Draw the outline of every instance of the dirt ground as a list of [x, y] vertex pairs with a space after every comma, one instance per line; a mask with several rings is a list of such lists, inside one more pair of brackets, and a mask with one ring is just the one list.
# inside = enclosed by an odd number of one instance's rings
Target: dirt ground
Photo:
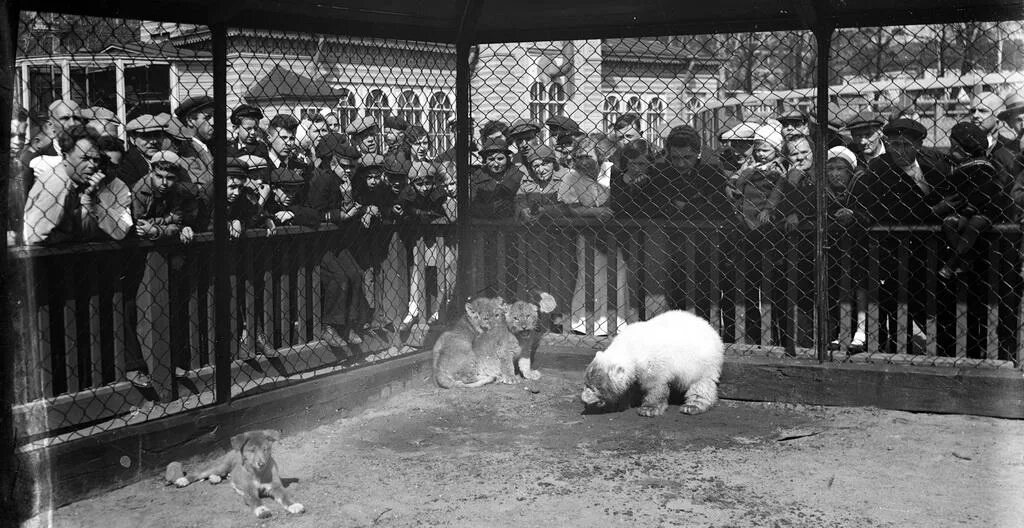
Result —
[[304, 515], [290, 515], [268, 499], [274, 517], [258, 521], [227, 484], [198, 483], [183, 489], [165, 487], [159, 476], [53, 512], [52, 527], [236, 527], [593, 526], [804, 527], [919, 526], [1024, 527], [1024, 422], [964, 416], [947, 416], [886, 411], [724, 401], [703, 416], [685, 416], [673, 405], [664, 417], [643, 419], [633, 410], [604, 414], [583, 414], [578, 398], [582, 375], [578, 372], [546, 371], [541, 381], [460, 391], [439, 390], [427, 382], [351, 417], [283, 438], [274, 451], [293, 496], [308, 509]]

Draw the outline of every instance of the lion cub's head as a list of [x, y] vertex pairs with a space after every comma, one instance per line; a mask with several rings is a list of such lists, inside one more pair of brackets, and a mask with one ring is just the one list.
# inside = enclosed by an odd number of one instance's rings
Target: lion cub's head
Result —
[[280, 439], [280, 433], [275, 430], [261, 430], [242, 433], [231, 438], [232, 448], [240, 452], [243, 466], [255, 471], [261, 471], [271, 460], [272, 444]]

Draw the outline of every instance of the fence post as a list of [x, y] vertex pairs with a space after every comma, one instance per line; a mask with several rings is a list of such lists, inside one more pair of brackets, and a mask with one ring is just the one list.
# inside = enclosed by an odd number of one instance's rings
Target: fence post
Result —
[[226, 108], [227, 88], [226, 72], [227, 62], [226, 25], [221, 21], [217, 21], [211, 25], [213, 57], [213, 80], [215, 108], [214, 125], [214, 200], [213, 222], [214, 244], [212, 263], [214, 267], [215, 331], [214, 355], [215, 361], [215, 394], [217, 403], [225, 403], [231, 399], [231, 344], [235, 336], [231, 333], [230, 308], [232, 296], [229, 283], [229, 271], [232, 260], [228, 252], [228, 239], [226, 189], [227, 112]]
[[[13, 295], [5, 241], [5, 249], [0, 256], [0, 298], [0, 349], [6, 351], [0, 358], [0, 525], [15, 525], [20, 521], [19, 516], [26, 507], [23, 500], [19, 501], [15, 488], [18, 482], [17, 462], [12, 411], [15, 392], [15, 361], [19, 354], [13, 353], [14, 347], [19, 345], [21, 333], [15, 334], [10, 308]], [[12, 110], [16, 75], [14, 70], [19, 14], [19, 1], [0, 0], [0, 35], [4, 36], [0, 42], [0, 116], [12, 116]], [[15, 153], [10, 152], [10, 126], [0, 126], [0, 162], [5, 167], [10, 166], [10, 159]], [[8, 204], [8, 179], [14, 176], [9, 173], [0, 188], [0, 203]], [[8, 227], [7, 214], [0, 214], [0, 231], [6, 235]]]
[[456, 140], [457, 208], [456, 235], [458, 242], [457, 272], [453, 298], [454, 306], [461, 306], [461, 301], [465, 299], [470, 291], [470, 285], [466, 283], [467, 271], [473, 262], [470, 258], [469, 191], [470, 167], [469, 163], [470, 147], [473, 133], [470, 112], [470, 86], [473, 73], [470, 68], [470, 53], [475, 37], [475, 29], [480, 10], [481, 0], [460, 0], [459, 9], [458, 32], [456, 46], [456, 111], [457, 127]]
[[816, 87], [816, 109], [818, 125], [816, 133], [813, 167], [817, 167], [815, 187], [816, 209], [815, 267], [816, 315], [815, 345], [819, 362], [828, 360], [828, 350], [829, 338], [827, 333], [829, 312], [828, 283], [828, 255], [825, 249], [828, 235], [828, 222], [825, 191], [828, 184], [826, 165], [827, 138], [829, 117], [829, 63], [834, 26], [828, 21], [821, 10], [828, 5], [817, 2], [817, 9], [813, 18], [814, 26], [813, 32], [817, 43]]

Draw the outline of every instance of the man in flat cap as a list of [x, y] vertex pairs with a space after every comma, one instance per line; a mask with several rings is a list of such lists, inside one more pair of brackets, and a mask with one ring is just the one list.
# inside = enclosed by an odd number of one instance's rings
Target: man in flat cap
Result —
[[131, 187], [150, 171], [150, 161], [153, 155], [162, 150], [169, 139], [169, 135], [167, 131], [167, 122], [159, 120], [156, 116], [149, 114], [143, 114], [127, 122], [125, 127], [129, 140], [128, 149], [121, 164], [120, 178]]
[[553, 147], [556, 144], [558, 139], [564, 136], [570, 136], [575, 139], [583, 135], [578, 123], [566, 116], [553, 116], [545, 121], [545, 125], [549, 128], [550, 140]]
[[254, 155], [266, 159], [269, 155], [267, 146], [263, 138], [264, 134], [258, 124], [265, 114], [257, 107], [243, 103], [233, 110], [230, 117], [230, 121], [234, 128], [233, 132], [235, 141], [231, 142], [228, 147], [228, 155], [234, 157], [245, 155]]
[[[906, 225], [938, 224], [939, 220], [932, 209], [943, 200], [939, 190], [951, 169], [945, 156], [934, 150], [922, 146], [928, 131], [918, 121], [902, 118], [888, 122], [881, 131], [885, 142], [885, 152], [870, 161], [864, 174], [851, 189], [851, 193], [863, 208], [869, 225], [897, 226]], [[909, 268], [910, 283], [906, 285], [909, 293], [913, 340], [919, 345], [926, 343], [923, 331], [926, 315], [923, 302], [926, 289], [924, 281], [927, 258], [927, 249], [921, 238], [887, 237], [882, 240], [880, 260], [882, 321], [880, 325], [884, 332], [887, 327], [887, 318], [895, 316], [898, 278], [900, 247], [909, 248], [910, 257]], [[882, 336], [888, 351], [893, 351], [897, 341], [907, 336]]]
[[388, 154], [394, 152], [402, 147], [405, 143], [404, 138], [405, 131], [408, 129], [409, 125], [404, 119], [392, 115], [384, 116], [382, 127], [384, 146], [383, 154]]
[[852, 142], [848, 147], [858, 155], [858, 165], [867, 166], [869, 162], [884, 155], [887, 151], [883, 139], [882, 128], [885, 123], [883, 117], [872, 111], [866, 110], [849, 117], [843, 124], [845, 129], [852, 137]]
[[189, 97], [175, 109], [175, 114], [184, 125], [194, 131], [193, 138], [179, 151], [182, 156], [199, 158], [211, 171], [213, 166], [212, 143], [214, 132], [214, 102], [212, 98], [207, 96]]
[[379, 148], [377, 137], [380, 130], [379, 126], [373, 118], [368, 116], [361, 116], [351, 121], [347, 127], [346, 132], [354, 145], [363, 155], [370, 154], [379, 154]]
[[1021, 151], [1021, 139], [1024, 138], [1024, 97], [1017, 93], [1012, 93], [1005, 98], [1002, 109], [996, 116], [1013, 132], [1016, 140], [1012, 143], [1018, 153]]
[[103, 107], [98, 106], [94, 106], [81, 110], [81, 116], [86, 125], [94, 130], [101, 136], [118, 136], [119, 128], [121, 123], [113, 111]]
[[528, 174], [530, 170], [528, 160], [533, 148], [541, 145], [539, 134], [541, 129], [538, 124], [526, 119], [516, 119], [504, 132], [506, 143], [514, 153], [513, 158], [513, 163], [525, 169]]

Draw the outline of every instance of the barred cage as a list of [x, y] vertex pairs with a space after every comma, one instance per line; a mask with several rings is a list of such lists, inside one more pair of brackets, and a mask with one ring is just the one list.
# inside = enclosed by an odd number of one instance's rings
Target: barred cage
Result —
[[[227, 27], [221, 49], [211, 26], [22, 11], [18, 31], [8, 210], [8, 267], [16, 285], [14, 317], [19, 334], [15, 415], [20, 445], [38, 445], [81, 437], [422, 350], [459, 312], [466, 295], [531, 301], [536, 290], [551, 293], [558, 307], [543, 322], [547, 344], [603, 345], [624, 326], [672, 309], [691, 310], [712, 322], [734, 354], [831, 361], [1017, 368], [1021, 347], [1020, 203], [1024, 30], [1018, 21], [836, 29], [822, 58], [813, 32], [788, 31], [473, 44], [468, 57], [470, 159], [460, 157], [457, 138], [457, 52], [455, 44]], [[815, 85], [825, 75], [829, 101], [819, 101]]]

